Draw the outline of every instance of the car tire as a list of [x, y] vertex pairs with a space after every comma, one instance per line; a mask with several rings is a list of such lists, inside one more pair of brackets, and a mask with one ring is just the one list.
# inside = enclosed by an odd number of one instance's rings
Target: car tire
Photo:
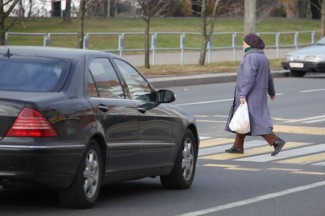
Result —
[[91, 139], [83, 156], [74, 180], [68, 189], [66, 190], [59, 191], [59, 199], [62, 206], [72, 208], [79, 208], [81, 209], [90, 208], [96, 201], [100, 191], [102, 175], [102, 157], [100, 149], [96, 141]]
[[198, 144], [191, 130], [188, 129], [183, 137], [182, 142], [178, 151], [173, 170], [169, 175], [160, 177], [163, 188], [178, 189], [186, 189], [190, 187], [193, 181], [195, 173], [197, 157], [198, 149]]
[[290, 72], [292, 76], [297, 77], [302, 77], [306, 75], [306, 72], [302, 71], [298, 71], [292, 70]]

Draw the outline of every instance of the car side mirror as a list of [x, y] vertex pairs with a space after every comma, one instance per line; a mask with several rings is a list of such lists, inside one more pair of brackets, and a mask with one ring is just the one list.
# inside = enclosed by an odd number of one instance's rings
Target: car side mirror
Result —
[[158, 90], [157, 92], [158, 98], [158, 102], [161, 103], [170, 103], [175, 101], [176, 99], [176, 97], [175, 93], [169, 90], [161, 89], [163, 90]]

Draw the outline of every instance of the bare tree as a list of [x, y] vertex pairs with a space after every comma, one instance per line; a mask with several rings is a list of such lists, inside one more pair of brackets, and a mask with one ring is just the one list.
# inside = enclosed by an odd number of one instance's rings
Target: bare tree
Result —
[[109, 11], [110, 17], [116, 17], [117, 13], [117, 0], [110, 0], [110, 13]]
[[325, 35], [325, 0], [323, 0], [321, 6], [321, 24], [320, 31], [321, 31], [320, 33], [323, 38]]
[[4, 43], [5, 33], [19, 20], [18, 16], [15, 20], [14, 18], [6, 27], [5, 23], [7, 19], [19, 1], [20, 0], [0, 0], [0, 44], [3, 45], [4, 45]]
[[[320, 33], [321, 37], [324, 37], [325, 35], [325, 0], [304, 0], [304, 1], [307, 5], [307, 9], [309, 9], [310, 11], [311, 6], [317, 11], [320, 13]], [[307, 15], [308, 17], [308, 14]], [[310, 15], [309, 16], [310, 18]]]
[[[201, 18], [201, 31], [202, 39], [200, 55], [198, 65], [204, 65], [206, 56], [207, 46], [209, 42], [214, 31], [214, 27], [217, 15], [220, 16], [240, 15], [244, 14], [245, 8], [246, 6], [242, 0], [191, 0], [191, 4], [194, 9], [192, 12], [195, 15], [199, 15]], [[278, 0], [260, 0], [258, 9], [256, 6], [256, 0], [253, 1], [249, 0], [245, 0], [251, 3], [254, 9], [254, 11], [249, 10], [248, 9], [249, 13], [254, 13], [253, 22], [252, 21], [253, 27], [253, 31], [255, 31], [256, 15], [257, 13], [260, 14], [260, 17], [266, 16], [276, 4]]]
[[25, 8], [23, 4], [23, 0], [19, 0], [18, 4], [19, 10], [18, 8], [19, 13], [23, 15], [24, 17], [25, 12]]
[[280, 0], [280, 1], [283, 5], [285, 9], [287, 18], [298, 18], [299, 15], [298, 2], [297, 0]]
[[12, 12], [12, 15], [15, 17], [19, 17], [20, 20], [31, 20], [31, 18], [38, 17], [42, 15], [46, 15], [45, 2], [46, 4], [45, 0], [37, 0], [39, 1], [33, 0], [27, 0], [29, 1], [23, 0], [19, 0], [18, 4]]
[[[207, 46], [210, 40], [214, 30], [215, 20], [216, 20], [218, 3], [221, 1], [219, 0], [201, 0], [201, 30], [202, 38], [199, 61], [199, 65], [204, 65], [206, 56]], [[211, 5], [212, 7], [212, 12], [211, 9]]]
[[319, 11], [321, 15], [320, 20], [320, 33], [321, 37], [324, 37], [325, 35], [325, 0], [312, 1], [308, 0], [307, 3], [308, 4], [309, 2], [311, 6], [312, 5], [315, 9]]
[[84, 20], [87, 10], [89, 10], [95, 3], [96, 5], [97, 0], [80, 0], [79, 9], [78, 13], [77, 11], [78, 17], [78, 24], [79, 28], [78, 35], [78, 47], [81, 48], [85, 48], [83, 47], [84, 37]]
[[145, 68], [150, 68], [150, 63], [149, 59], [150, 55], [150, 39], [149, 35], [150, 31], [150, 24], [152, 17], [159, 16], [164, 16], [168, 10], [167, 11], [170, 1], [168, 0], [136, 0], [139, 5], [141, 9], [137, 11], [137, 13], [145, 22]]
[[72, 4], [71, 0], [66, 0], [66, 4], [64, 14], [64, 22], [70, 23], [71, 21], [71, 2]]
[[78, 14], [78, 24], [79, 28], [78, 35], [78, 47], [82, 49], [83, 48], [84, 34], [84, 20], [87, 8], [86, 6], [88, 2], [88, 0], [80, 0], [80, 2]]

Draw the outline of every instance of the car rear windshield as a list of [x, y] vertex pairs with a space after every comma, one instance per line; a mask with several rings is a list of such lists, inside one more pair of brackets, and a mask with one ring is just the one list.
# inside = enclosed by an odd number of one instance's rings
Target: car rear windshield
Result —
[[0, 58], [0, 90], [19, 91], [32, 91], [45, 92], [56, 91], [61, 88], [67, 76], [70, 65], [68, 61], [60, 59], [56, 59], [33, 57], [11, 56], [7, 58], [5, 57]]

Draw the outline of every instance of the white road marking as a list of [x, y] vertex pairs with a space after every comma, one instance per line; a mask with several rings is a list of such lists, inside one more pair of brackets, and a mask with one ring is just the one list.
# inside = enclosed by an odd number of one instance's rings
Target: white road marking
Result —
[[181, 106], [196, 105], [203, 104], [216, 103], [229, 101], [233, 101], [233, 99], [224, 99], [220, 100], [207, 101], [197, 102], [188, 103], [180, 104], [176, 104], [177, 106]]
[[306, 121], [302, 123], [307, 123], [308, 124], [321, 122], [325, 121], [325, 116], [324, 118], [316, 119], [317, 120], [307, 121]]
[[315, 163], [311, 165], [325, 166], [325, 162], [318, 162], [320, 163]]
[[305, 118], [300, 119], [296, 119], [285, 121], [287, 123], [302, 122], [308, 123], [310, 121], [316, 120], [317, 122], [317, 120], [325, 118], [325, 115], [319, 115], [321, 116], [316, 116]]
[[315, 183], [301, 186], [281, 191], [267, 194], [236, 202], [230, 203], [223, 205], [213, 207], [196, 211], [191, 212], [178, 215], [179, 216], [197, 216], [209, 214], [237, 207], [243, 206], [262, 201], [276, 198], [294, 193], [300, 192], [311, 189], [319, 187], [325, 186], [325, 181], [321, 181]]
[[302, 93], [308, 93], [312, 92], [325, 91], [325, 89], [312, 89], [314, 90], [309, 90], [299, 91]]
[[204, 140], [211, 139], [211, 137], [203, 136], [201, 136], [199, 137], [200, 141]]

